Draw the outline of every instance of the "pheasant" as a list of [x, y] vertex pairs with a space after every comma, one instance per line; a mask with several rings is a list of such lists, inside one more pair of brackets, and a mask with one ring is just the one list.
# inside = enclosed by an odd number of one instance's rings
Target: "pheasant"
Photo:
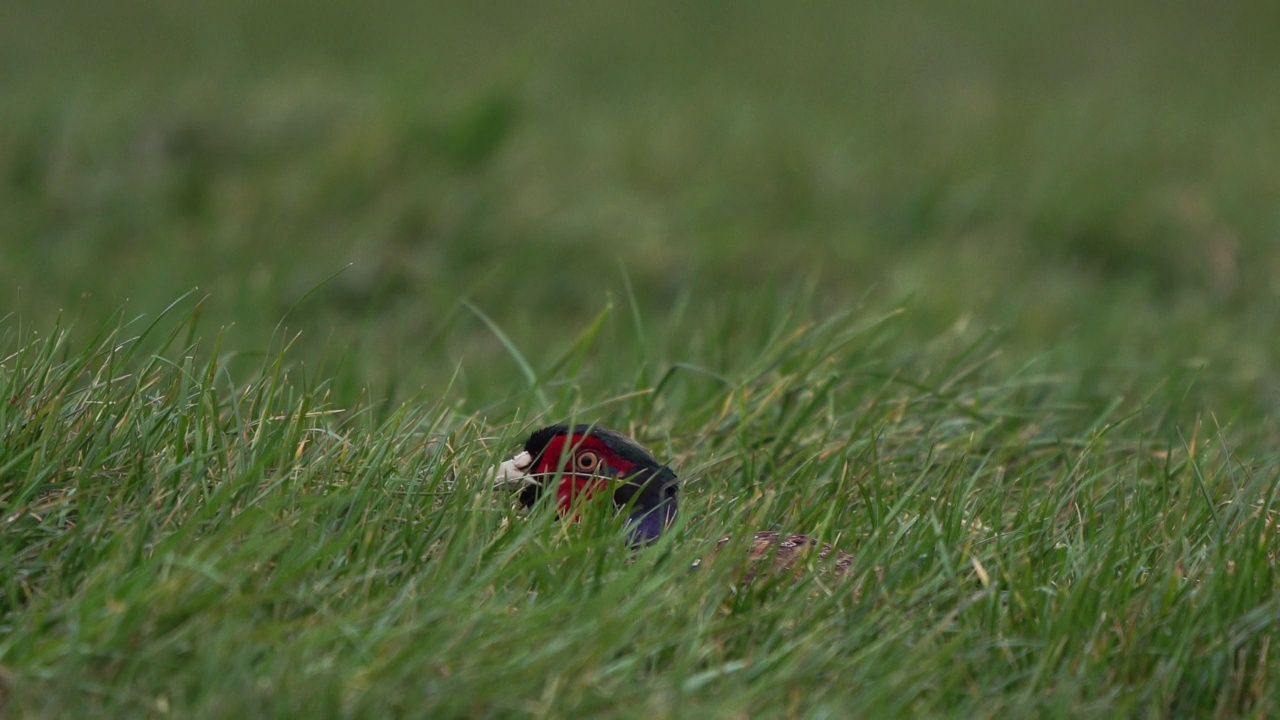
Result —
[[[628, 514], [626, 525], [631, 544], [638, 547], [654, 542], [676, 517], [678, 478], [670, 467], [660, 464], [649, 451], [630, 438], [616, 431], [589, 425], [553, 425], [532, 432], [521, 451], [495, 468], [494, 488], [513, 488], [519, 491], [519, 503], [531, 508], [547, 489], [544, 483], [559, 478], [555, 491], [557, 507], [562, 516], [572, 511], [576, 504], [600, 493], [611, 493], [614, 504]], [[778, 574], [795, 570], [798, 563], [809, 553], [816, 552], [819, 560], [840, 574], [849, 569], [854, 557], [805, 535], [764, 531], [755, 533], [750, 544], [745, 582], [762, 569]], [[716, 542], [716, 552], [724, 547], [732, 538], [724, 537]]]

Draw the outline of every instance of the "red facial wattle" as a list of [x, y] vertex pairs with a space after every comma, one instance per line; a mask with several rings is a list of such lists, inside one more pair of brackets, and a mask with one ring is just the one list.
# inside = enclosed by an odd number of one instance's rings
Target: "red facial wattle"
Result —
[[597, 493], [607, 491], [609, 484], [608, 480], [592, 477], [583, 477], [575, 475], [564, 475], [558, 487], [556, 493], [558, 510], [563, 514], [569, 511], [572, 506], [584, 503]]
[[[569, 511], [573, 506], [585, 503], [598, 493], [609, 493], [612, 479], [624, 475], [634, 467], [634, 463], [623, 460], [610, 451], [608, 447], [597, 438], [587, 435], [578, 435], [571, 438], [558, 437], [551, 440], [542, 454], [542, 459], [536, 472], [546, 475], [552, 475], [559, 471], [561, 476], [556, 492], [558, 510], [563, 514]], [[601, 459], [599, 467], [589, 474], [574, 471], [574, 461], [578, 453], [590, 450]], [[567, 438], [570, 443], [570, 452], [566, 454], [563, 447]]]

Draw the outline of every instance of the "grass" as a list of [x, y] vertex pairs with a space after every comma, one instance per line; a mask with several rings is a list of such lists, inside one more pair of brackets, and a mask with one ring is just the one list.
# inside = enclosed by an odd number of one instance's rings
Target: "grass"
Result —
[[[1276, 107], [1275, 11], [1246, 5], [1202, 12], [1153, 4], [798, 7], [786, 12], [671, 4], [659, 12], [575, 3], [446, 11], [385, 1], [366, 8], [239, 3], [161, 10], [122, 0], [96, 9], [19, 1], [0, 13], [0, 255], [0, 704], [0, 716], [442, 716], [446, 717], [1263, 716], [1275, 713], [1277, 393]], [[598, 422], [633, 434], [681, 474], [681, 521], [657, 546], [632, 556], [611, 512], [559, 524], [544, 507], [525, 514], [489, 490], [488, 472], [539, 425], [572, 420]], [[758, 529], [807, 531], [857, 556], [851, 576], [738, 584], [731, 562], [691, 566], [717, 538]]]
[[[1242, 457], [1212, 421], [1166, 430], [1155, 398], [1136, 410], [1072, 408], [1053, 379], [1030, 372], [991, 383], [982, 345], [931, 357], [930, 378], [887, 367], [875, 358], [903, 316], [866, 321], [855, 313], [805, 328], [779, 322], [763, 352], [706, 385], [673, 367], [610, 399], [614, 410], [587, 410], [570, 385], [544, 409], [549, 416], [597, 415], [639, 434], [683, 472], [686, 515], [670, 539], [632, 559], [610, 512], [575, 526], [550, 522], [547, 509], [525, 518], [487, 490], [487, 469], [517, 446], [530, 417], [497, 427], [438, 400], [412, 399], [388, 411], [330, 405], [327, 381], [308, 381], [279, 354], [239, 380], [199, 341], [197, 319], [166, 316], [145, 328], [115, 328], [86, 350], [72, 351], [61, 334], [20, 343], [4, 364], [5, 583], [3, 652], [9, 708], [20, 715], [177, 713], [183, 715], [844, 714], [854, 701], [868, 714], [1224, 714], [1270, 708], [1269, 639], [1274, 610], [1275, 463], [1265, 454]], [[852, 576], [736, 586], [729, 566], [689, 570], [714, 537], [753, 527], [804, 528], [859, 552]]]

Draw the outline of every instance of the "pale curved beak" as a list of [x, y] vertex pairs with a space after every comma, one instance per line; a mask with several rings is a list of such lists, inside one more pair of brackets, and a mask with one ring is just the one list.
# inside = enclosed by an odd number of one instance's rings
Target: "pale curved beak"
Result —
[[528, 452], [522, 452], [494, 468], [493, 486], [495, 490], [509, 488], [513, 486], [524, 486], [535, 483], [527, 472], [534, 460]]

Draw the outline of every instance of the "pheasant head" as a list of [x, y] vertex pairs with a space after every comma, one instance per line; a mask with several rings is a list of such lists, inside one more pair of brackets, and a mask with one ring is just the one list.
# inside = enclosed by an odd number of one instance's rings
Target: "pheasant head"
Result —
[[661, 464], [643, 447], [630, 438], [615, 431], [588, 425], [554, 425], [535, 431], [526, 441], [522, 451], [496, 468], [495, 487], [518, 487], [520, 504], [530, 508], [547, 492], [553, 492], [560, 515], [570, 515], [582, 503], [607, 495], [619, 509], [627, 512], [627, 529], [633, 545], [642, 545], [654, 542], [676, 517], [678, 478], [670, 468]]

